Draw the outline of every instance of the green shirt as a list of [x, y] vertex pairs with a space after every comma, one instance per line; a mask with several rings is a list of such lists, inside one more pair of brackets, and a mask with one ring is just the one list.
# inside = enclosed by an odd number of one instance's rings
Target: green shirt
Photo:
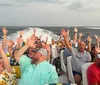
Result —
[[45, 61], [40, 63], [36, 66], [35, 64], [31, 64], [31, 59], [29, 58], [25, 55], [21, 56], [19, 63], [20, 63], [21, 73], [21, 78], [19, 84], [20, 85], [43, 85], [53, 83], [58, 83], [58, 76], [54, 67], [54, 66], [49, 63], [50, 62]]

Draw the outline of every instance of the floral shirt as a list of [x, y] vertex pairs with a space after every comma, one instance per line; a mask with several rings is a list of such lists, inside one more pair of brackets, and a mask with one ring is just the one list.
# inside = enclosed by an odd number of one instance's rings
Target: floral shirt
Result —
[[9, 73], [5, 70], [1, 72], [3, 73], [0, 74], [0, 85], [17, 85], [16, 77], [16, 73], [15, 75], [14, 71], [11, 73]]

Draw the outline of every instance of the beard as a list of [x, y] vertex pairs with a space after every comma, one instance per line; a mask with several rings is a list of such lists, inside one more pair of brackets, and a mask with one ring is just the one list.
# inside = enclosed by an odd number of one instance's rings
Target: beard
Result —
[[37, 57], [33, 57], [31, 63], [32, 64], [36, 64], [39, 60], [39, 58]]

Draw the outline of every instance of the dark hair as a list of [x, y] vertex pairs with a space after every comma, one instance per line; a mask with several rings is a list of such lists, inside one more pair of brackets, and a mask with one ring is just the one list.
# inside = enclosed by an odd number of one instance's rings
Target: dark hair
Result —
[[14, 57], [14, 54], [16, 50], [17, 50], [19, 49], [14, 49], [12, 53], [12, 57]]
[[93, 45], [91, 48], [91, 50], [94, 50], [96, 47], [96, 45]]
[[[30, 53], [29, 52], [29, 48], [30, 49], [29, 47], [25, 53], [26, 54]], [[36, 53], [36, 49], [33, 49], [32, 52]]]
[[0, 57], [1, 60], [3, 58], [1, 57]]

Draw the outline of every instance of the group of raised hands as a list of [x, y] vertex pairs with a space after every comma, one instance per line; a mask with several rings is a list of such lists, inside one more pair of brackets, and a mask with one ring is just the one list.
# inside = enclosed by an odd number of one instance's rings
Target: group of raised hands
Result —
[[[96, 44], [98, 48], [98, 52], [100, 52], [100, 36], [98, 37], [95, 33], [93, 37], [96, 39]], [[71, 31], [63, 29], [61, 31], [61, 35], [64, 37], [68, 38], [69, 36], [69, 32]], [[79, 40], [78, 44], [81, 40], [81, 38], [85, 35], [83, 33], [79, 33], [78, 36], [78, 42]], [[92, 40], [92, 38], [89, 34], [88, 37], [84, 40], [89, 41], [87, 42], [91, 44]], [[74, 31], [75, 34], [76, 32], [77, 34], [78, 30], [75, 26]], [[75, 36], [75, 35], [74, 34], [74, 36]], [[77, 36], [76, 35], [76, 37], [77, 37]]]
[[[36, 44], [35, 43], [37, 39], [36, 36], [36, 28], [35, 30], [34, 28], [33, 33], [28, 39], [27, 37], [26, 44], [30, 47], [35, 48]], [[6, 46], [7, 43], [8, 47], [11, 47], [12, 46], [10, 42], [6, 40], [6, 37], [5, 37], [7, 34], [8, 30], [6, 28], [2, 28], [2, 31], [4, 35], [4, 39], [5, 38], [3, 43], [3, 47], [7, 47]], [[24, 32], [22, 31], [20, 31], [19, 34], [20, 38], [19, 36], [16, 40], [17, 45], [20, 47], [21, 47], [21, 46], [24, 41], [22, 37], [23, 37]], [[61, 31], [61, 35], [64, 37], [69, 38], [69, 35], [70, 31], [68, 30], [62, 29]], [[99, 37], [95, 34], [94, 33], [94, 37], [98, 43], [99, 45], [100, 41], [100, 37]], [[83, 33], [79, 33], [78, 36], [78, 40], [80, 41], [83, 36]], [[93, 40], [92, 39], [89, 35], [86, 39], [89, 43]], [[50, 48], [49, 45], [45, 44], [45, 48], [49, 51]], [[77, 33], [78, 31], [78, 30], [75, 26], [74, 33]], [[48, 41], [48, 37], [46, 37], [46, 43]], [[43, 36], [41, 35], [39, 38], [40, 38]], [[100, 48], [99, 46], [98, 44], [98, 48]], [[77, 37], [77, 36], [76, 35], [76, 37]]]

